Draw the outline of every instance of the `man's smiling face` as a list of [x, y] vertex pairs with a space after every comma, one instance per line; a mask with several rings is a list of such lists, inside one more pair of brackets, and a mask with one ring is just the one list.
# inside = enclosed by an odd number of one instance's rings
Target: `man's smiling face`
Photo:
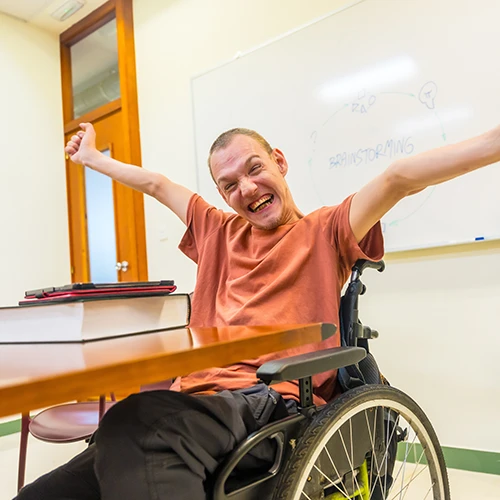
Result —
[[259, 229], [270, 230], [284, 224], [294, 222], [299, 219], [298, 212], [293, 201], [287, 184], [284, 178], [289, 167], [284, 156], [277, 148], [269, 154], [259, 142], [252, 138], [244, 135], [236, 135], [226, 147], [216, 150], [210, 158], [210, 167], [219, 192], [230, 207], [254, 226]]

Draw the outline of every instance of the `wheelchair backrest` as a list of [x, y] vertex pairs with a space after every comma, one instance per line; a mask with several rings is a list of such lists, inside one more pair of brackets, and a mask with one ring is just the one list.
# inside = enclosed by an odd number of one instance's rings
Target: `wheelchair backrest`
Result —
[[341, 346], [354, 346], [363, 347], [367, 352], [367, 356], [356, 365], [351, 365], [338, 370], [338, 381], [343, 392], [365, 384], [378, 384], [385, 380], [381, 375], [373, 355], [369, 351], [368, 340], [379, 336], [376, 331], [362, 324], [359, 318], [358, 302], [359, 296], [365, 293], [366, 289], [360, 278], [365, 268], [372, 268], [382, 272], [385, 268], [385, 263], [381, 261], [376, 262], [365, 260], [359, 260], [353, 265], [351, 277], [344, 295], [341, 297], [339, 314], [341, 342]]

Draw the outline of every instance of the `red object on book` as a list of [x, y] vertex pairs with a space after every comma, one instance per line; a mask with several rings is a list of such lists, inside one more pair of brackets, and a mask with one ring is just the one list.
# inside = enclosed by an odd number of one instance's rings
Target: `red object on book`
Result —
[[105, 283], [100, 284], [88, 283], [78, 283], [70, 285], [27, 291], [24, 300], [19, 301], [19, 305], [33, 305], [51, 302], [68, 302], [80, 300], [97, 300], [130, 297], [141, 297], [167, 295], [174, 292], [177, 288], [172, 281], [158, 281], [154, 282], [139, 282]]

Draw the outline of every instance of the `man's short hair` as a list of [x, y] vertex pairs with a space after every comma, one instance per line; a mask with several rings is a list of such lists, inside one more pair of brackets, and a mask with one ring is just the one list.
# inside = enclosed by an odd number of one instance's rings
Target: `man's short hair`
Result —
[[210, 148], [208, 160], [208, 165], [212, 179], [216, 182], [211, 169], [210, 161], [213, 153], [228, 146], [236, 135], [244, 135], [250, 137], [259, 143], [270, 156], [273, 150], [273, 149], [265, 138], [255, 131], [247, 128], [234, 128], [229, 130], [228, 130], [219, 135]]

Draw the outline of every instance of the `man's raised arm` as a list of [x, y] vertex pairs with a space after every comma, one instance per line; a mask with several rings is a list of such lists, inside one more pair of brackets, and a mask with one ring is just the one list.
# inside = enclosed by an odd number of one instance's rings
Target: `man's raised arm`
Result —
[[386, 170], [363, 187], [352, 199], [349, 217], [352, 230], [358, 242], [365, 236], [374, 224], [378, 221], [399, 201], [403, 198], [421, 191], [429, 186], [441, 183], [490, 164], [500, 161], [500, 126], [479, 136], [455, 144], [449, 145], [413, 156], [395, 161]]
[[91, 123], [81, 123], [81, 130], [68, 141], [65, 151], [74, 163], [87, 166], [92, 169], [104, 174], [125, 185], [155, 198], [170, 209], [186, 224], [187, 210], [188, 204], [193, 192], [181, 185], [174, 183], [161, 174], [121, 162], [105, 155], [96, 149], [95, 141], [96, 133]]

